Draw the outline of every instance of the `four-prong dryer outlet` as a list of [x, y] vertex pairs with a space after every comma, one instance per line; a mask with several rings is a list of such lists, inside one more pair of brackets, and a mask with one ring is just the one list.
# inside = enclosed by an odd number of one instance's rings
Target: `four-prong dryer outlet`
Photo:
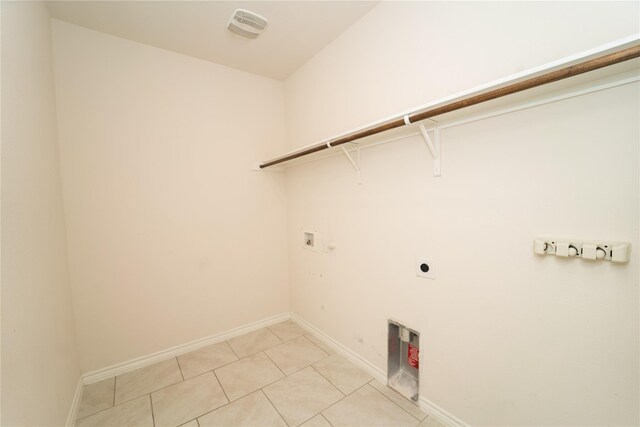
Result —
[[433, 266], [433, 262], [430, 259], [422, 257], [417, 257], [415, 265], [416, 265], [416, 274], [418, 277], [422, 277], [430, 279], [435, 279]]

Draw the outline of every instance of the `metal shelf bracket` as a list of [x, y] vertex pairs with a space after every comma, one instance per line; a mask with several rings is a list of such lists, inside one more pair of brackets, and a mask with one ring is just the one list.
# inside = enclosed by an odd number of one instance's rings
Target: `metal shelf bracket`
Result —
[[441, 175], [441, 152], [440, 131], [440, 127], [436, 126], [434, 129], [434, 141], [432, 141], [426, 129], [422, 123], [420, 123], [419, 126], [421, 133], [430, 152], [433, 158], [433, 175], [437, 177]]
[[357, 182], [360, 186], [362, 183], [360, 164], [360, 148], [359, 144], [357, 144], [356, 155], [356, 160], [354, 160], [348, 151], [342, 146], [340, 147], [342, 151], [353, 167], [357, 174]]

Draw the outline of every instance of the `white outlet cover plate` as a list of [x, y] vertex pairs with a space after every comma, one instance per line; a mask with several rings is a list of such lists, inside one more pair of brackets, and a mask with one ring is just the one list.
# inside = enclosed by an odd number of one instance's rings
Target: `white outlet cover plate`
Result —
[[[422, 257], [417, 257], [415, 264], [416, 274], [418, 277], [422, 277], [433, 280], [435, 279], [434, 272], [433, 263], [430, 258]], [[421, 268], [422, 264], [427, 264], [429, 268], [427, 272], [423, 272]]]

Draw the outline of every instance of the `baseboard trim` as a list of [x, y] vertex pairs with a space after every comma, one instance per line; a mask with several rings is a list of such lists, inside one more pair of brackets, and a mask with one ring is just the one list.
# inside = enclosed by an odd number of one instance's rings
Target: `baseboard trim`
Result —
[[291, 315], [287, 312], [273, 316], [220, 333], [179, 345], [144, 356], [133, 359], [107, 367], [84, 374], [82, 377], [84, 384], [90, 384], [146, 366], [213, 344], [277, 323], [290, 319]]
[[[363, 369], [383, 384], [387, 384], [387, 378], [386, 373], [359, 355], [335, 340], [325, 333], [305, 320], [295, 313], [291, 313], [290, 318], [294, 321], [314, 335], [319, 339], [355, 364]], [[435, 418], [443, 424], [447, 426], [452, 426], [469, 427], [467, 424], [448, 412], [427, 399], [421, 396], [419, 400], [419, 407], [430, 416]]]
[[78, 381], [74, 395], [65, 425], [68, 427], [74, 427], [82, 397], [84, 384], [82, 375], [78, 380]]
[[426, 412], [431, 416], [437, 419], [447, 426], [453, 426], [468, 427], [470, 426], [452, 414], [437, 405], [431, 401], [422, 396], [421, 396], [419, 400], [420, 408]]
[[386, 373], [381, 370], [371, 363], [359, 355], [333, 339], [328, 335], [305, 320], [295, 313], [291, 313], [291, 319], [307, 330], [332, 348], [355, 364], [363, 369], [376, 379], [386, 385]]

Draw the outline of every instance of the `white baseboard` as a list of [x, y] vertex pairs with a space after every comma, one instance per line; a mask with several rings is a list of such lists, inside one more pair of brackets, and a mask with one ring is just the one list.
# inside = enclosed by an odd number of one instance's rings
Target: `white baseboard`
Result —
[[290, 313], [283, 313], [214, 335], [196, 340], [127, 361], [87, 373], [83, 375], [84, 384], [89, 384], [109, 378], [180, 355], [213, 344], [277, 323], [290, 319]]
[[74, 427], [82, 397], [84, 384], [82, 375], [78, 380], [78, 381], [74, 395], [65, 425], [68, 427]]
[[452, 414], [437, 405], [429, 400], [422, 396], [421, 396], [419, 400], [420, 408], [427, 413], [440, 421], [447, 426], [469, 427], [469, 425], [465, 423], [461, 420]]
[[[326, 344], [351, 361], [363, 369], [383, 384], [387, 384], [387, 374], [359, 355], [333, 339], [329, 336], [294, 313], [291, 313], [291, 319], [320, 339]], [[430, 416], [435, 418], [439, 421], [447, 426], [455, 426], [468, 427], [468, 425], [456, 417], [427, 399], [421, 396], [419, 400], [419, 407]]]

